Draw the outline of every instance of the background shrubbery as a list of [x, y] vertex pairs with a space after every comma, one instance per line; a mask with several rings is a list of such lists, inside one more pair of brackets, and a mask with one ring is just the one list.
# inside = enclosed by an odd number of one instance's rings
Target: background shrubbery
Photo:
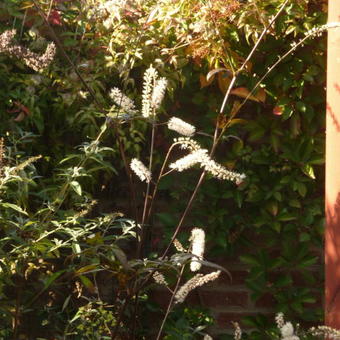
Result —
[[[284, 1], [216, 1], [65, 1], [33, 1], [5, 0], [0, 4], [0, 34], [9, 28], [17, 29], [16, 42], [42, 55], [49, 41], [57, 41], [57, 56], [47, 69], [35, 72], [19, 60], [0, 52], [0, 134], [3, 138], [4, 150], [1, 154], [0, 211], [0, 296], [1, 336], [5, 339], [61, 338], [68, 333], [77, 338], [104, 339], [117, 324], [117, 316], [136, 278], [127, 261], [135, 250], [134, 235], [134, 211], [124, 161], [137, 156], [146, 157], [149, 146], [149, 131], [145, 121], [133, 120], [118, 125], [115, 120], [104, 123], [113, 103], [108, 95], [112, 87], [119, 87], [140, 105], [143, 73], [152, 63], [169, 82], [168, 93], [158, 120], [165, 123], [173, 114], [191, 123], [206, 134], [213, 134], [216, 119], [221, 128], [269, 67], [311, 28], [326, 23], [326, 2], [311, 0], [290, 1], [238, 78], [224, 114], [218, 111], [233, 74], [245, 59], [264, 27]], [[323, 283], [321, 271], [309, 271], [312, 265], [319, 264], [323, 237], [323, 204], [325, 40], [319, 37], [307, 42], [282, 62], [266, 78], [233, 119], [217, 151], [218, 160], [227, 167], [246, 173], [247, 180], [236, 188], [233, 184], [216, 181], [204, 182], [190, 216], [190, 224], [206, 226], [209, 259], [222, 255], [229, 258], [238, 257], [251, 269], [246, 282], [254, 300], [269, 294], [274, 300], [274, 309], [300, 321], [320, 322], [323, 312], [319, 298]], [[159, 209], [152, 219], [153, 224], [164, 228], [162, 235], [145, 245], [145, 256], [156, 256], [170, 236], [197, 180], [189, 171], [173, 178], [167, 178], [160, 183]], [[171, 319], [165, 329], [169, 339], [176, 339], [174, 328], [210, 324], [210, 319], [200, 316], [200, 311], [177, 312], [178, 320]], [[161, 124], [156, 131], [156, 167], [160, 162], [172, 135]], [[246, 320], [256, 331], [250, 339], [273, 338], [265, 318], [260, 316]], [[142, 317], [135, 326], [127, 325], [134, 308], [126, 310], [124, 340], [137, 328], [137, 337], [147, 336]], [[146, 293], [141, 300], [142, 309], [153, 310]], [[189, 237], [184, 231], [178, 238], [184, 242]], [[207, 147], [210, 140], [202, 137], [201, 143]]]

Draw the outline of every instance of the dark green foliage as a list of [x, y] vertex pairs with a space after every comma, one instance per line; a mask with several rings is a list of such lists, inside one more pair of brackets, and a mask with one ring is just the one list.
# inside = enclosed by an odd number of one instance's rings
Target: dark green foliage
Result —
[[[135, 249], [135, 229], [133, 223], [114, 211], [122, 211], [134, 218], [127, 202], [131, 202], [119, 139], [129, 160], [138, 155], [146, 156], [149, 146], [147, 124], [143, 121], [104, 121], [112, 103], [108, 95], [109, 89], [122, 83], [127, 94], [132, 98], [141, 90], [143, 72], [155, 59], [160, 73], [169, 78], [171, 95], [161, 118], [162, 123], [174, 114], [196, 125], [199, 131], [212, 134], [220, 105], [230, 78], [228, 74], [239, 67], [271, 16], [276, 13], [282, 1], [256, 1], [258, 8], [243, 4], [235, 13], [234, 21], [217, 20], [222, 37], [212, 33], [199, 42], [212, 42], [208, 54], [194, 55], [193, 51], [203, 46], [187, 42], [186, 37], [190, 35], [194, 2], [189, 1], [169, 19], [155, 16], [154, 21], [146, 22], [136, 20], [147, 15], [156, 1], [149, 0], [126, 13], [113, 33], [94, 17], [82, 1], [62, 2], [57, 6], [62, 24], [52, 27], [74, 67], [67, 61], [60, 48], [53, 63], [38, 74], [19, 60], [0, 52], [0, 137], [4, 137], [5, 148], [4, 164], [12, 169], [0, 188], [0, 314], [3, 328], [0, 335], [4, 339], [14, 339], [21, 336], [51, 339], [69, 335], [77, 339], [92, 339], [90, 334], [96, 332], [101, 340], [107, 338], [116, 327], [119, 311], [138, 278], [142, 278], [158, 265], [156, 253], [153, 263], [130, 259]], [[323, 236], [323, 191], [325, 84], [325, 39], [309, 40], [280, 64], [261, 84], [261, 88], [241, 109], [221, 140], [215, 156], [221, 164], [247, 174], [247, 180], [238, 186], [209, 178], [199, 192], [188, 223], [206, 227], [208, 242], [207, 260], [222, 255], [231, 259], [237, 257], [251, 269], [246, 283], [255, 301], [268, 294], [273, 298], [275, 311], [282, 311], [290, 318], [300, 321], [320, 322], [322, 318], [321, 292], [323, 283], [320, 252]], [[326, 19], [323, 4], [318, 1], [299, 0], [290, 3], [259, 47], [247, 68], [238, 78], [234, 87], [244, 89], [230, 97], [221, 124], [272, 64], [311, 28], [324, 23]], [[9, 27], [17, 28], [17, 42], [41, 54], [52, 37], [51, 30], [42, 19], [31, 1], [4, 0], [0, 7], [0, 34]], [[169, 239], [199, 175], [196, 169], [162, 181], [159, 199], [172, 202], [155, 214], [153, 221], [165, 225], [165, 239]], [[172, 315], [165, 329], [166, 339], [194, 339], [192, 328], [210, 325], [211, 319], [203, 312], [186, 309]], [[245, 322], [258, 330], [248, 339], [274, 339], [278, 336], [272, 321], [260, 315]], [[169, 143], [165, 136], [174, 137], [159, 125], [156, 141], [156, 164], [160, 164]], [[123, 317], [124, 335], [132, 331], [127, 327], [133, 317], [133, 308], [128, 307]], [[230, 71], [215, 73], [209, 85], [204, 75], [221, 66]], [[48, 12], [50, 1], [39, 1], [43, 11]], [[198, 137], [204, 147], [210, 147], [209, 140]], [[188, 233], [184, 230], [178, 238], [188, 240]], [[171, 261], [168, 265], [175, 274], [177, 270]], [[146, 336], [143, 330], [136, 333], [142, 338]], [[108, 281], [112, 290], [104, 291]], [[185, 47], [177, 47], [178, 38]]]

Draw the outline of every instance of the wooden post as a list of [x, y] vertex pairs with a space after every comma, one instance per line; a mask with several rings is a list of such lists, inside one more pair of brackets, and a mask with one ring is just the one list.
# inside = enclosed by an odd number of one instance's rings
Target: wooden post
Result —
[[[340, 29], [337, 28], [328, 30], [328, 47], [327, 70], [327, 104], [326, 127], [326, 178], [325, 197], [326, 219], [325, 245], [325, 324], [329, 326], [340, 329]], [[340, 0], [329, 0], [329, 9], [328, 22], [340, 22]]]

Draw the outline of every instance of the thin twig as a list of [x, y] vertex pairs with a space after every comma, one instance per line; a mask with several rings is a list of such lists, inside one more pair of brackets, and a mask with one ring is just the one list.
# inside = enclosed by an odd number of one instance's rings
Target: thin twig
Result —
[[[138, 258], [143, 255], [142, 253], [142, 249], [144, 241], [144, 229], [146, 220], [148, 203], [149, 199], [150, 189], [151, 182], [148, 182], [144, 201], [144, 205], [143, 209], [141, 225], [140, 237], [137, 254], [138, 254]], [[155, 140], [155, 132], [156, 128], [154, 123], [154, 119], [153, 118], [152, 127], [151, 142], [150, 151], [149, 164], [148, 168], [150, 173], [151, 173], [153, 161], [153, 157]]]
[[167, 174], [171, 172], [172, 170], [164, 174], [165, 167], [168, 161], [170, 155], [173, 149], [179, 143], [173, 143], [170, 147], [163, 162], [158, 178], [154, 187], [148, 211], [146, 219], [146, 221], [148, 221], [150, 217], [157, 192], [160, 180], [163, 177]]
[[164, 317], [157, 336], [156, 340], [160, 340], [161, 335], [166, 321], [169, 314], [173, 306], [173, 302], [175, 297], [176, 292], [177, 293], [180, 282], [182, 278], [185, 266], [186, 265], [183, 265], [177, 281], [176, 284], [176, 285], [170, 300]]

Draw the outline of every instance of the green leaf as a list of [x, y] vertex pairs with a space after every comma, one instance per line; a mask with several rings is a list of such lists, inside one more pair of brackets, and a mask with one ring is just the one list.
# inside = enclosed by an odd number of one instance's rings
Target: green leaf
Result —
[[96, 291], [95, 290], [95, 287], [91, 280], [87, 277], [83, 275], [79, 275], [80, 279], [86, 288], [92, 292]]
[[256, 257], [255, 256], [247, 255], [241, 255], [240, 258], [241, 262], [251, 265], [253, 265], [258, 266], [259, 264], [259, 263]]
[[306, 197], [305, 196], [307, 192], [307, 190], [306, 185], [300, 182], [295, 184], [297, 185], [296, 186], [299, 193], [302, 197]]
[[72, 181], [71, 180], [70, 185], [75, 192], [80, 196], [82, 195], [82, 190], [80, 185], [78, 181]]
[[288, 202], [289, 206], [296, 208], [301, 208], [301, 204], [299, 200], [295, 199], [293, 199]]
[[15, 204], [9, 203], [0, 203], [0, 207], [1, 206], [5, 208], [9, 208], [14, 210], [20, 213], [28, 216], [28, 213], [23, 210], [22, 208]]
[[315, 179], [315, 177], [314, 170], [312, 166], [308, 164], [305, 164], [302, 169], [303, 172], [308, 176], [313, 179]]
[[77, 270], [75, 273], [76, 277], [77, 276], [81, 274], [84, 274], [98, 268], [99, 264], [100, 263], [94, 263], [96, 264], [91, 264], [83, 267]]
[[62, 269], [64, 270], [61, 270], [57, 272], [56, 272], [49, 277], [45, 283], [44, 286], [43, 290], [45, 290], [59, 277], [65, 272], [66, 272], [66, 269]]

